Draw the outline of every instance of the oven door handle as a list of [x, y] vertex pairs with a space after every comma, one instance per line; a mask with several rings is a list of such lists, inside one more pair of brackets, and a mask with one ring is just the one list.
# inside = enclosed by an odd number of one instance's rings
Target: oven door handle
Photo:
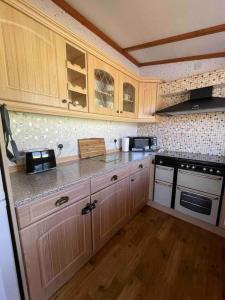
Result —
[[218, 177], [213, 177], [217, 175], [211, 175], [197, 174], [196, 172], [192, 172], [184, 171], [179, 169], [178, 173], [183, 174], [188, 174], [190, 175], [194, 174], [196, 176], [205, 178], [217, 181], [220, 181], [224, 178], [220, 176], [221, 177], [216, 176]]
[[167, 187], [172, 187], [172, 184], [163, 182], [156, 180], [155, 179], [155, 183], [160, 185], [169, 186]]
[[173, 171], [174, 169], [175, 168], [164, 166], [163, 166], [156, 164], [156, 168], [163, 169], [164, 170]]
[[213, 196], [206, 194], [208, 193], [203, 193], [196, 191], [190, 190], [192, 189], [188, 189], [181, 187], [177, 186], [176, 189], [182, 192], [183, 190], [183, 192], [187, 192], [195, 194], [196, 192], [196, 195], [203, 196], [204, 196], [211, 200], [220, 200], [220, 197], [218, 196], [213, 197]]

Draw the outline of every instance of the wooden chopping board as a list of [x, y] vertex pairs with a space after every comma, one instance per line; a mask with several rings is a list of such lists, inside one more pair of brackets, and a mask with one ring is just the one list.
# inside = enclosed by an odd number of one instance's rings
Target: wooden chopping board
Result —
[[105, 142], [104, 138], [90, 138], [86, 139], [78, 139], [78, 144], [80, 156], [82, 158], [88, 158], [106, 154], [105, 143]]

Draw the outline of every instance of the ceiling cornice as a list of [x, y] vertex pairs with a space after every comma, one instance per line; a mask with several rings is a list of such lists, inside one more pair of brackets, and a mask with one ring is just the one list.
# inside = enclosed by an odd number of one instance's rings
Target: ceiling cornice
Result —
[[225, 31], [225, 24], [221, 24], [216, 26], [206, 28], [199, 30], [189, 32], [182, 34], [176, 35], [161, 39], [140, 44], [139, 44], [125, 48], [122, 49], [125, 51], [133, 51], [157, 46], [171, 43], [180, 41], [194, 38], [212, 34]]

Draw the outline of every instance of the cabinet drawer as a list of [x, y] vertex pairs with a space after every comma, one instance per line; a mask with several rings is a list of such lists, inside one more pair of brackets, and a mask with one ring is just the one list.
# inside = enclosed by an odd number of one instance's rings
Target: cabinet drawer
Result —
[[121, 168], [120, 168], [98, 176], [92, 178], [91, 181], [91, 192], [92, 194], [124, 178], [129, 176], [130, 172], [130, 166], [126, 166]]
[[150, 163], [149, 159], [146, 159], [142, 160], [134, 161], [131, 166], [131, 173], [133, 173], [140, 170], [141, 169], [145, 168], [149, 168]]
[[68, 206], [77, 201], [90, 195], [90, 180], [86, 180], [73, 185], [69, 188], [67, 188], [59, 192], [55, 193], [51, 195], [27, 204], [20, 207], [16, 208], [16, 212], [19, 226], [20, 229], [45, 217], [63, 208]]

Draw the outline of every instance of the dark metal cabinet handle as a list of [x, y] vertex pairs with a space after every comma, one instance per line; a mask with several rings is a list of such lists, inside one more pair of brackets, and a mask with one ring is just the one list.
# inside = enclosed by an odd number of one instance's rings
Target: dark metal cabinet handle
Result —
[[87, 203], [85, 207], [81, 210], [81, 214], [84, 215], [89, 214], [92, 210], [96, 208], [96, 203], [99, 201], [95, 200], [91, 203]]
[[85, 215], [91, 212], [91, 204], [89, 203], [87, 203], [85, 207], [81, 210], [81, 214], [84, 215]]
[[143, 164], [141, 164], [140, 163], [139, 168], [143, 168]]
[[62, 103], [67, 103], [67, 99], [62, 99]]
[[111, 178], [111, 181], [115, 181], [119, 178], [118, 177], [117, 175], [113, 175]]
[[91, 210], [92, 210], [96, 208], [96, 203], [97, 205], [98, 200], [94, 200], [91, 204]]
[[64, 196], [62, 197], [55, 202], [55, 206], [60, 206], [68, 202], [69, 201], [69, 197], [68, 196]]
[[133, 182], [136, 180], [132, 179], [130, 180]]

